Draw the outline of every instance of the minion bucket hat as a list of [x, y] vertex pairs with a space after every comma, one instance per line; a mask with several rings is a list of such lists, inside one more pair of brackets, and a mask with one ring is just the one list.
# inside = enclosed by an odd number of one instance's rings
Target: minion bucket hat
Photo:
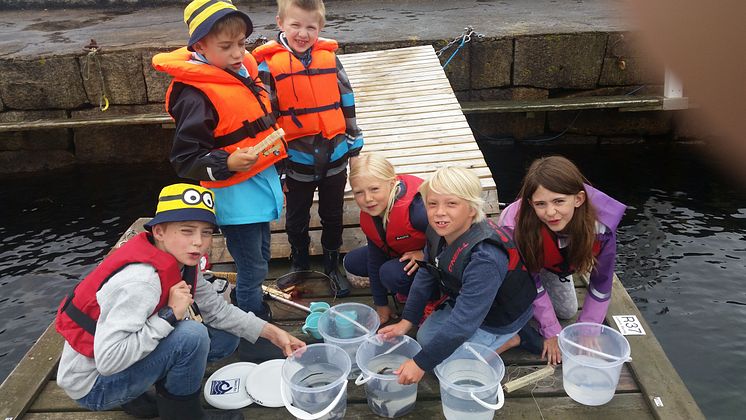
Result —
[[246, 22], [246, 38], [253, 32], [253, 25], [251, 20], [247, 14], [237, 10], [230, 0], [192, 0], [186, 7], [184, 11], [184, 20], [188, 27], [190, 37], [187, 46], [188, 50], [194, 51], [193, 45], [208, 34], [216, 22], [223, 17], [234, 13], [239, 15]]
[[143, 226], [150, 232], [153, 226], [161, 223], [172, 222], [201, 221], [213, 224], [217, 230], [217, 224], [214, 207], [214, 197], [212, 191], [200, 186], [182, 183], [165, 186], [160, 192], [155, 217]]

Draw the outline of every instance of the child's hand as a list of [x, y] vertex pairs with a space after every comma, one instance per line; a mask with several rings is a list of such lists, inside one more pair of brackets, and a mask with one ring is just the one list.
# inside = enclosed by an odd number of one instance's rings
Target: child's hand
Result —
[[244, 172], [250, 169], [258, 159], [258, 155], [253, 148], [247, 148], [245, 149], [237, 148], [237, 150], [230, 154], [227, 160], [227, 166], [230, 171], [235, 172]]
[[548, 360], [548, 364], [555, 365], [561, 362], [561, 353], [558, 344], [558, 337], [552, 337], [544, 340], [544, 347], [541, 355], [542, 359], [546, 357]]
[[399, 384], [406, 385], [417, 383], [421, 380], [425, 372], [411, 359], [409, 359], [400, 366], [394, 373], [399, 376], [398, 381]]
[[273, 324], [267, 323], [262, 330], [260, 336], [265, 338], [281, 349], [286, 356], [290, 356], [293, 352], [299, 348], [305, 347], [307, 344], [300, 340]]
[[190, 291], [190, 287], [184, 280], [172, 286], [169, 290], [168, 306], [171, 307], [177, 320], [182, 320], [186, 313], [188, 307], [194, 302]]
[[387, 305], [383, 305], [385, 306], [376, 306], [376, 311], [378, 315], [380, 320], [380, 324], [382, 325], [386, 323], [391, 319], [393, 313], [392, 309]]
[[410, 276], [414, 274], [418, 270], [417, 260], [422, 261], [424, 260], [424, 253], [420, 249], [415, 251], [411, 251], [405, 252], [399, 260], [400, 262], [404, 262], [405, 260], [409, 260], [407, 264], [405, 265], [404, 270]]
[[412, 323], [403, 319], [395, 324], [383, 327], [377, 332], [382, 335], [384, 340], [404, 335], [413, 327]]

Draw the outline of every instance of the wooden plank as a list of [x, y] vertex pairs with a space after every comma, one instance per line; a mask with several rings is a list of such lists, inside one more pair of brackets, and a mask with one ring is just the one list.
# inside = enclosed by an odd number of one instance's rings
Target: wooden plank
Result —
[[64, 341], [56, 331], [52, 322], [40, 337], [0, 386], [0, 419], [13, 419], [21, 417], [48, 381], [59, 360]]
[[[612, 327], [617, 328], [612, 315], [635, 315], [646, 332], [646, 336], [626, 336], [631, 348], [631, 354], [632, 360], [629, 364], [640, 385], [641, 390], [650, 408], [658, 419], [705, 419], [703, 414], [668, 358], [654, 335], [652, 329], [636, 306], [615, 274], [612, 292], [612, 298], [606, 318], [606, 322]], [[661, 404], [655, 404], [657, 399]]]
[[559, 111], [586, 109], [623, 108], [642, 107], [657, 107], [662, 105], [663, 101], [662, 97], [652, 96], [635, 96], [622, 95], [618, 96], [607, 96], [560, 98], [518, 101], [514, 100], [496, 101], [466, 102], [461, 103], [464, 114], [479, 113], [522, 112]]

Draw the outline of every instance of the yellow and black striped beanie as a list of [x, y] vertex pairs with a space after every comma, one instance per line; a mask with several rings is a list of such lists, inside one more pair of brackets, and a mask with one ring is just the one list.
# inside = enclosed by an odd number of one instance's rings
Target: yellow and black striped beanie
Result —
[[191, 51], [193, 51], [193, 45], [208, 34], [216, 22], [224, 16], [235, 13], [242, 17], [246, 23], [246, 38], [253, 32], [253, 25], [249, 16], [237, 9], [230, 0], [192, 0], [186, 7], [184, 11], [184, 20], [188, 27], [190, 36], [187, 47]]

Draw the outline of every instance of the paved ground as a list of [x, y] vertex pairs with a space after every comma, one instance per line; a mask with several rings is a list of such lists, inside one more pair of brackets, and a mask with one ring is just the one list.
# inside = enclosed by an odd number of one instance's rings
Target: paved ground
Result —
[[[327, 24], [323, 34], [344, 43], [380, 42], [384, 41], [452, 39], [470, 25], [485, 36], [494, 37], [535, 34], [632, 30], [634, 26], [625, 17], [624, 0], [451, 0], [419, 1], [397, 0], [356, 0], [352, 1], [329, 1], [327, 5]], [[0, 58], [44, 56], [77, 52], [93, 38], [106, 49], [118, 49], [148, 46], [181, 46], [187, 39], [181, 6], [165, 6], [149, 8], [117, 8], [5, 11], [0, 11]], [[276, 30], [274, 5], [245, 5], [240, 8], [249, 13], [254, 22], [255, 32], [253, 36], [262, 35], [273, 37]]]

